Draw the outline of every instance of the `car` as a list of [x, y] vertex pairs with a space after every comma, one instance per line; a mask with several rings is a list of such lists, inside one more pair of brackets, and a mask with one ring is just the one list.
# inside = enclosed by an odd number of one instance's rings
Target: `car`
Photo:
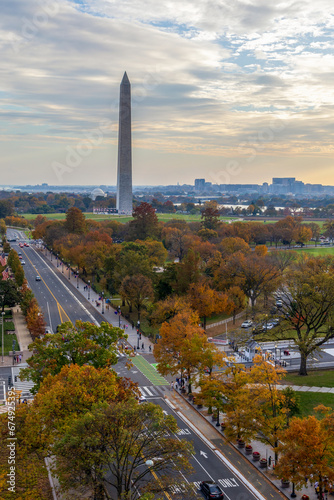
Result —
[[22, 256], [22, 252], [18, 252], [18, 256]]
[[138, 402], [139, 404], [146, 403], [147, 403], [147, 398], [146, 400], [145, 396], [142, 396], [142, 395], [138, 397]]
[[269, 321], [273, 324], [274, 328], [275, 327], [279, 324], [280, 320], [279, 318], [274, 318]]
[[22, 255], [19, 255], [19, 259], [21, 260], [23, 258]]
[[26, 264], [24, 260], [21, 260], [21, 265], [25, 265]]
[[241, 328], [248, 328], [252, 326], [253, 324], [254, 323], [250, 320], [246, 320], [241, 324]]
[[224, 499], [224, 494], [219, 485], [215, 483], [212, 481], [202, 481], [200, 484], [200, 489], [204, 495], [205, 499], [212, 499], [219, 500]]
[[281, 299], [277, 299], [275, 304], [277, 308], [282, 308], [283, 306], [283, 301]]
[[28, 243], [24, 243], [25, 248], [26, 247], [29, 247], [29, 244]]
[[51, 328], [50, 326], [46, 326], [45, 329], [45, 334], [51, 334], [53, 333]]
[[40, 276], [37, 275], [35, 279], [35, 281], [41, 281], [41, 280]]

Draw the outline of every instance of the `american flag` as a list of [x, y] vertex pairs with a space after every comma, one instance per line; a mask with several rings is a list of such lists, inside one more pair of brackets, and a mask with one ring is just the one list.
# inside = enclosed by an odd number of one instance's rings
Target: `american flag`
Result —
[[2, 276], [3, 280], [7, 280], [9, 278], [9, 274], [8, 269], [7, 267], [2, 273]]
[[0, 262], [1, 266], [6, 266], [6, 258], [4, 253], [3, 252], [0, 256]]

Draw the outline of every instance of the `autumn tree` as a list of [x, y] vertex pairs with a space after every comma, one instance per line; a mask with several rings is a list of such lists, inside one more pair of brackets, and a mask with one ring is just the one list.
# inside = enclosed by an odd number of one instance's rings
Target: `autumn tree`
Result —
[[[189, 461], [192, 451], [192, 446], [188, 441], [177, 439], [178, 428], [174, 417], [164, 414], [160, 406], [150, 403], [139, 405], [134, 397], [126, 402], [119, 402], [101, 406], [81, 416], [67, 429], [62, 439], [55, 443], [54, 451], [58, 459], [56, 471], [66, 491], [74, 487], [83, 493], [90, 489], [94, 490], [95, 498], [110, 498], [108, 485], [116, 489], [118, 497], [130, 500], [137, 498], [137, 491], [168, 491], [173, 486], [177, 486], [180, 481], [179, 470], [190, 473], [192, 469]], [[160, 476], [158, 482], [152, 480], [151, 474]], [[152, 460], [152, 466], [147, 467], [146, 460]]]
[[280, 442], [278, 448], [280, 454], [280, 458], [276, 466], [275, 471], [280, 477], [292, 481], [298, 490], [307, 485], [308, 478], [313, 477], [313, 482], [317, 481], [319, 485], [319, 498], [323, 498], [323, 494], [328, 487], [334, 480], [334, 414], [332, 409], [320, 406], [315, 409], [322, 413], [322, 418], [319, 419], [312, 415], [304, 418], [293, 418], [290, 423], [289, 427], [282, 432], [280, 436]]
[[116, 350], [116, 346], [119, 339], [124, 336], [124, 332], [118, 328], [114, 327], [108, 323], [102, 322], [99, 327], [91, 323], [87, 322], [77, 321], [74, 327], [71, 322], [63, 323], [60, 327], [58, 333], [44, 336], [40, 339], [36, 339], [29, 347], [30, 351], [34, 354], [27, 360], [28, 367], [20, 371], [20, 377], [34, 381], [34, 392], [38, 391], [40, 385], [45, 378], [49, 374], [53, 376], [59, 373], [63, 367], [72, 364], [82, 366], [88, 363], [96, 368], [110, 367], [117, 363]]
[[181, 262], [188, 250], [191, 244], [192, 238], [189, 228], [189, 226], [185, 224], [186, 225], [180, 225], [177, 227], [165, 227], [162, 232], [162, 237], [167, 249], [169, 250], [170, 254]]
[[133, 307], [137, 308], [138, 318], [138, 322], [140, 319], [140, 314], [143, 307], [148, 301], [153, 299], [154, 291], [153, 292], [152, 282], [149, 278], [141, 274], [137, 274], [132, 276], [126, 276], [122, 281], [121, 286], [119, 291], [122, 298], [128, 302], [130, 306], [130, 313]]
[[287, 273], [285, 281], [279, 291], [285, 313], [285, 317], [281, 324], [279, 332], [288, 329], [294, 332], [294, 342], [301, 355], [299, 375], [307, 375], [307, 360], [310, 355], [318, 350], [330, 339], [334, 338], [333, 320], [334, 304], [334, 259], [331, 257], [319, 258], [310, 258], [297, 264]]
[[332, 241], [334, 240], [334, 222], [332, 219], [328, 219], [323, 225], [324, 232], [323, 234]]
[[20, 264], [17, 268], [14, 275], [15, 276], [15, 280], [18, 286], [21, 287], [23, 284], [25, 278], [24, 269], [23, 271], [23, 266]]
[[26, 319], [27, 327], [31, 335], [34, 340], [39, 338], [45, 333], [45, 329], [46, 323], [43, 315], [38, 305], [37, 301], [34, 297], [31, 301], [29, 306], [27, 310]]
[[155, 303], [154, 308], [150, 315], [150, 320], [151, 324], [155, 326], [160, 325], [165, 322], [171, 320], [175, 316], [180, 313], [185, 313], [190, 314], [193, 312], [186, 297], [173, 296], [175, 297], [169, 297], [166, 299]]
[[261, 294], [269, 285], [273, 288], [277, 287], [279, 278], [281, 273], [269, 256], [261, 256], [254, 252], [246, 255], [239, 252], [230, 257], [227, 262], [222, 264], [215, 274], [215, 281], [217, 288], [221, 288], [225, 289], [231, 286], [239, 286], [246, 296], [251, 302], [253, 313], [256, 301]]
[[206, 360], [207, 352], [217, 348], [208, 341], [203, 329], [198, 326], [199, 318], [197, 313], [179, 313], [168, 322], [164, 322], [159, 331], [161, 338], [158, 339], [157, 343], [154, 347], [154, 354], [158, 364], [158, 371], [163, 375], [170, 374], [174, 375], [178, 373], [182, 374], [186, 373], [188, 377], [188, 390], [191, 394], [191, 387], [193, 380], [195, 374], [204, 370]]
[[201, 213], [202, 224], [203, 228], [211, 230], [216, 230], [219, 224], [219, 212], [217, 208], [217, 203], [215, 202], [208, 202], [205, 206]]
[[221, 313], [227, 310], [228, 304], [228, 298], [227, 294], [222, 293], [212, 289], [208, 284], [203, 281], [201, 282], [190, 285], [188, 294], [189, 302], [192, 308], [193, 309], [198, 312], [199, 316], [203, 319], [203, 326], [206, 330], [206, 323], [207, 317], [210, 317], [211, 315]]
[[129, 236], [131, 240], [137, 240], [135, 239], [144, 240], [147, 238], [152, 238], [154, 239], [158, 237], [160, 230], [160, 225], [154, 208], [147, 202], [143, 202], [134, 209], [132, 214], [133, 220], [129, 222]]
[[236, 316], [237, 312], [244, 308], [246, 304], [246, 297], [243, 291], [237, 286], [233, 286], [227, 290], [228, 302], [227, 306], [227, 310], [231, 311], [233, 315], [233, 324], [235, 324]]
[[85, 232], [86, 228], [86, 224], [85, 217], [83, 213], [80, 209], [76, 207], [71, 207], [66, 213], [65, 227], [69, 233], [79, 234], [83, 234]]
[[286, 409], [287, 399], [281, 393], [277, 387], [285, 373], [284, 369], [277, 367], [265, 360], [258, 354], [253, 360], [253, 364], [251, 372], [251, 379], [252, 385], [250, 389], [251, 397], [258, 403], [259, 407], [255, 418], [258, 435], [258, 439], [266, 444], [269, 444], [274, 451], [276, 462], [278, 457], [277, 447], [278, 445], [280, 432], [286, 427], [288, 407]]

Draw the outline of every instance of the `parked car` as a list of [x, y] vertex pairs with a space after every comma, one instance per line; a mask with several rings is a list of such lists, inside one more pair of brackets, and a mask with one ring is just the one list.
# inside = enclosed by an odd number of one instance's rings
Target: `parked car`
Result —
[[252, 326], [253, 324], [254, 323], [250, 320], [246, 320], [241, 324], [241, 328], [248, 328]]
[[277, 308], [282, 308], [283, 306], [283, 301], [281, 299], [277, 299], [275, 304]]
[[41, 281], [41, 280], [40, 276], [37, 275], [35, 279], [35, 281]]
[[24, 260], [21, 260], [21, 265], [25, 265], [26, 264]]
[[45, 334], [51, 334], [53, 333], [51, 328], [50, 326], [46, 326], [45, 329]]
[[211, 481], [202, 481], [200, 484], [200, 489], [204, 495], [205, 499], [212, 499], [219, 500], [224, 499], [224, 494], [219, 485]]

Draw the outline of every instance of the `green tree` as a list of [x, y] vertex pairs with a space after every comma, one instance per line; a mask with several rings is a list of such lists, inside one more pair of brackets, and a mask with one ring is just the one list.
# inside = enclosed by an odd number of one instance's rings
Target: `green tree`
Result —
[[124, 336], [124, 332], [118, 328], [114, 327], [108, 323], [102, 322], [100, 327], [88, 322], [77, 321], [74, 326], [69, 322], [62, 324], [59, 329], [59, 333], [47, 335], [40, 339], [36, 339], [29, 347], [30, 351], [34, 354], [27, 361], [28, 367], [21, 370], [20, 375], [21, 378], [32, 380], [35, 384], [33, 390], [36, 393], [39, 389], [40, 385], [45, 378], [49, 374], [53, 376], [59, 373], [63, 367], [72, 364], [81, 366], [89, 364], [96, 368], [109, 367], [117, 363], [116, 349], [117, 341]]
[[[17, 285], [12, 279], [4, 280], [0, 279], [0, 303], [2, 311], [4, 311], [5, 306], [14, 307], [20, 300], [20, 293], [18, 289]], [[1, 279], [2, 277], [1, 273], [0, 275]]]

